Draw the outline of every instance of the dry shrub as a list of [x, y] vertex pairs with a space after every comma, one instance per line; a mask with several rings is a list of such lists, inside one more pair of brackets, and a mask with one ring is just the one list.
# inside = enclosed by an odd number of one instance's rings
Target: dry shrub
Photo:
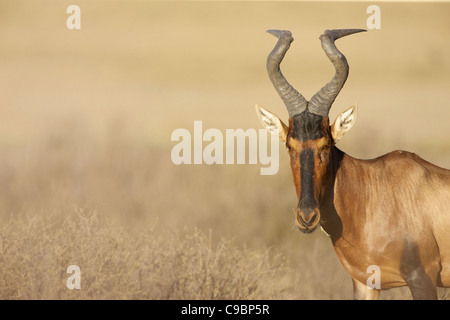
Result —
[[[257, 251], [238, 247], [229, 241], [213, 239], [213, 234], [187, 229], [169, 232], [165, 234], [157, 233], [154, 228], [145, 228], [131, 232], [112, 223], [104, 223], [94, 211], [76, 209], [74, 213], [65, 214], [57, 213], [30, 218], [20, 217], [0, 226], [0, 299], [233, 299], [276, 298], [279, 293], [277, 288], [268, 288], [264, 285], [268, 280], [281, 276], [283, 269], [283, 260], [278, 256], [272, 256], [269, 251]], [[70, 275], [65, 271], [69, 265], [79, 265], [81, 272], [81, 289], [69, 290], [65, 284]]]

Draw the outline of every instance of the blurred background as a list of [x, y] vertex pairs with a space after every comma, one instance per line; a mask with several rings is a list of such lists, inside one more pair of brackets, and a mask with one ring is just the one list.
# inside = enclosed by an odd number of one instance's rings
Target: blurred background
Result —
[[[352, 299], [352, 282], [338, 260], [326, 235], [319, 231], [307, 236], [297, 231], [293, 224], [293, 209], [297, 203], [287, 155], [280, 144], [280, 170], [275, 176], [260, 176], [260, 165], [173, 165], [170, 156], [172, 147], [171, 132], [183, 127], [193, 132], [193, 120], [203, 120], [203, 130], [209, 128], [262, 128], [253, 108], [257, 102], [287, 121], [287, 112], [267, 76], [265, 61], [277, 40], [265, 30], [286, 29], [292, 31], [295, 40], [280, 67], [288, 81], [308, 99], [332, 78], [334, 69], [321, 48], [319, 37], [326, 28], [366, 28], [368, 2], [231, 2], [75, 1], [81, 9], [81, 30], [68, 30], [66, 8], [74, 1], [35, 1], [1, 0], [0, 5], [0, 232], [0, 297], [6, 298], [216, 298]], [[450, 168], [450, 145], [448, 121], [450, 113], [450, 44], [448, 40], [450, 3], [381, 3], [381, 28], [339, 40], [336, 45], [346, 56], [350, 66], [349, 79], [329, 112], [331, 120], [355, 102], [359, 105], [358, 119], [352, 130], [339, 143], [338, 148], [357, 158], [373, 158], [395, 149], [409, 150], [441, 167]], [[243, 279], [254, 273], [253, 263], [261, 268], [259, 277], [249, 284], [244, 281], [231, 286], [242, 289], [238, 295], [216, 294], [230, 283], [218, 286], [207, 279], [203, 296], [195, 285], [199, 275], [211, 275], [203, 262], [180, 283], [183, 266], [171, 275], [183, 293], [162, 289], [154, 294], [155, 281], [164, 276], [148, 266], [159, 250], [174, 253], [161, 260], [168, 267], [183, 246], [205, 250], [199, 261], [213, 253], [218, 255], [225, 238], [229, 257], [236, 255], [244, 267], [214, 276], [230, 279], [240, 274]], [[85, 280], [79, 293], [67, 293], [65, 264], [77, 264], [97, 280]], [[131, 276], [113, 291], [98, 277], [106, 260], [110, 273], [129, 272]], [[135, 258], [140, 270], [146, 270], [147, 280], [133, 266], [121, 264], [124, 252], [138, 252], [137, 245], [148, 246], [148, 241], [155, 241], [145, 254]], [[410, 298], [409, 290], [395, 289], [382, 294], [382, 298]], [[76, 229], [72, 223], [60, 224], [69, 216], [87, 223]], [[47, 272], [54, 269], [57, 276], [34, 276], [31, 281], [26, 275]], [[139, 290], [129, 295], [129, 282], [139, 283]], [[77, 263], [79, 250], [92, 253]], [[191, 243], [194, 234], [208, 241]], [[101, 256], [103, 245], [112, 256]], [[149, 231], [161, 238], [148, 240]], [[103, 241], [118, 243], [111, 247]]]

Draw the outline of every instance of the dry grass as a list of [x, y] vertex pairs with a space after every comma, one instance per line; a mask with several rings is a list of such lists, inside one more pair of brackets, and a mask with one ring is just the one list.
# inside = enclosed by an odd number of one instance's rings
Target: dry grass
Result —
[[[152, 229], [142, 229], [132, 232], [127, 231], [120, 227], [101, 222], [96, 213], [81, 209], [76, 209], [65, 214], [50, 214], [45, 216], [12, 220], [1, 227], [0, 258], [1, 269], [0, 276], [0, 299], [228, 299], [277, 298], [281, 293], [280, 288], [267, 288], [264, 283], [279, 278], [283, 271], [283, 261], [266, 250], [258, 251], [238, 247], [229, 241], [214, 241], [212, 235], [198, 230], [182, 230], [170, 232], [164, 236]], [[66, 273], [67, 266], [77, 264], [81, 270], [81, 290], [69, 290], [65, 285], [70, 274]]]
[[[93, 142], [84, 142], [81, 150], [74, 148], [82, 142], [67, 136], [60, 143], [46, 142], [21, 151], [20, 155], [11, 153], [0, 158], [3, 176], [1, 203], [2, 211], [0, 267], [0, 298], [7, 299], [256, 299], [272, 299], [351, 298], [351, 282], [334, 253], [328, 238], [319, 232], [309, 236], [301, 234], [293, 227], [292, 208], [293, 191], [289, 181], [289, 168], [282, 168], [279, 175], [268, 177], [257, 174], [260, 169], [248, 166], [175, 166], [160, 158], [162, 154], [170, 154], [170, 150], [161, 149], [157, 152], [129, 141], [123, 145], [88, 146]], [[67, 290], [65, 283], [69, 275], [64, 272], [72, 264], [80, 266], [82, 273], [82, 290]], [[191, 186], [195, 180], [195, 191]]]
[[[333, 71], [320, 46], [318, 35], [330, 27], [364, 27], [367, 3], [207, 2], [78, 1], [82, 11], [82, 31], [68, 31], [65, 25], [67, 2], [10, 0], [0, 2], [0, 70], [0, 250], [0, 299], [273, 299], [351, 299], [352, 283], [336, 256], [327, 237], [319, 231], [307, 236], [293, 228], [292, 210], [296, 201], [287, 155], [281, 151], [279, 173], [274, 176], [259, 176], [259, 165], [175, 166], [170, 162], [171, 132], [179, 127], [192, 130], [193, 120], [202, 120], [205, 128], [260, 128], [253, 106], [258, 102], [284, 118], [286, 111], [267, 78], [264, 61], [275, 40], [263, 31], [272, 28], [291, 29], [296, 40], [281, 67], [291, 83], [309, 98], [329, 79]], [[382, 4], [382, 28], [338, 43], [351, 65], [350, 77], [331, 111], [331, 119], [353, 102], [359, 102], [359, 115], [355, 127], [340, 143], [340, 148], [358, 158], [371, 158], [397, 148], [410, 150], [443, 167], [450, 167], [450, 146], [448, 137], [450, 53], [448, 34], [450, 8], [449, 4]], [[82, 290], [67, 290], [67, 267], [73, 263], [81, 267]], [[407, 289], [387, 291], [383, 298], [411, 298]]]

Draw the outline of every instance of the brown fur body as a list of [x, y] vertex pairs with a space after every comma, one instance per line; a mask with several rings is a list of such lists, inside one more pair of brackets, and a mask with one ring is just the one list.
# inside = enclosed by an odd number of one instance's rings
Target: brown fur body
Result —
[[[290, 30], [268, 30], [279, 39], [266, 61], [269, 77], [286, 106], [289, 114], [289, 126], [285, 125], [277, 116], [260, 106], [256, 106], [257, 113], [266, 128], [285, 142], [290, 154], [290, 162], [298, 200], [295, 217], [298, 228], [305, 233], [311, 233], [320, 225], [330, 235], [334, 248], [342, 263], [353, 279], [354, 297], [359, 299], [378, 298], [379, 290], [408, 285], [415, 299], [437, 299], [437, 286], [450, 287], [450, 171], [436, 166], [409, 152], [395, 151], [371, 160], [360, 160], [352, 158], [334, 146], [354, 125], [357, 112], [356, 103], [339, 115], [330, 127], [328, 113], [347, 78], [349, 69], [345, 56], [336, 48], [334, 41], [345, 36], [364, 31], [360, 29], [338, 29], [325, 31], [320, 37], [322, 47], [335, 68], [336, 73], [331, 80], [308, 101], [290, 85], [281, 73], [279, 66], [293, 39]], [[367, 285], [374, 265], [380, 277], [375, 291]]]
[[409, 152], [395, 151], [372, 160], [360, 160], [352, 158], [333, 146], [330, 153], [332, 172], [325, 184], [333, 188], [326, 199], [320, 203], [321, 225], [330, 236], [336, 252], [344, 266], [354, 280], [365, 284], [369, 276], [366, 269], [371, 265], [380, 266], [381, 276], [381, 290], [400, 286], [409, 285], [415, 298], [436, 298], [436, 286], [450, 287], [450, 171], [436, 166]]

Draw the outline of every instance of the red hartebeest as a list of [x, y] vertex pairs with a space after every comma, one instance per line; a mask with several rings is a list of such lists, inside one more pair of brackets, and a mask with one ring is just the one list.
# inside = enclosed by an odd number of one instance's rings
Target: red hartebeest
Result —
[[357, 107], [353, 106], [338, 116], [330, 127], [328, 114], [332, 104], [347, 79], [348, 65], [345, 57], [336, 47], [334, 42], [341, 37], [365, 30], [357, 29], [326, 30], [320, 38], [323, 48], [336, 70], [333, 79], [308, 101], [290, 85], [281, 73], [279, 66], [293, 39], [290, 31], [269, 30], [279, 41], [268, 56], [267, 67], [270, 79], [286, 106], [289, 114], [289, 124], [285, 125], [279, 118], [260, 106], [256, 106], [258, 116], [268, 130], [279, 136], [289, 150], [290, 160], [298, 201], [295, 216], [297, 227], [305, 233], [313, 232], [319, 224], [330, 237], [335, 250], [344, 267], [352, 275], [355, 299], [378, 298], [380, 290], [369, 288], [366, 284], [369, 276], [367, 272], [369, 266], [377, 265], [380, 272], [380, 289], [386, 289], [408, 285], [414, 299], [437, 299], [437, 286], [450, 287], [450, 171], [436, 166], [409, 152], [395, 151], [371, 160], [360, 160], [351, 157], [335, 147], [336, 142], [354, 125]]

